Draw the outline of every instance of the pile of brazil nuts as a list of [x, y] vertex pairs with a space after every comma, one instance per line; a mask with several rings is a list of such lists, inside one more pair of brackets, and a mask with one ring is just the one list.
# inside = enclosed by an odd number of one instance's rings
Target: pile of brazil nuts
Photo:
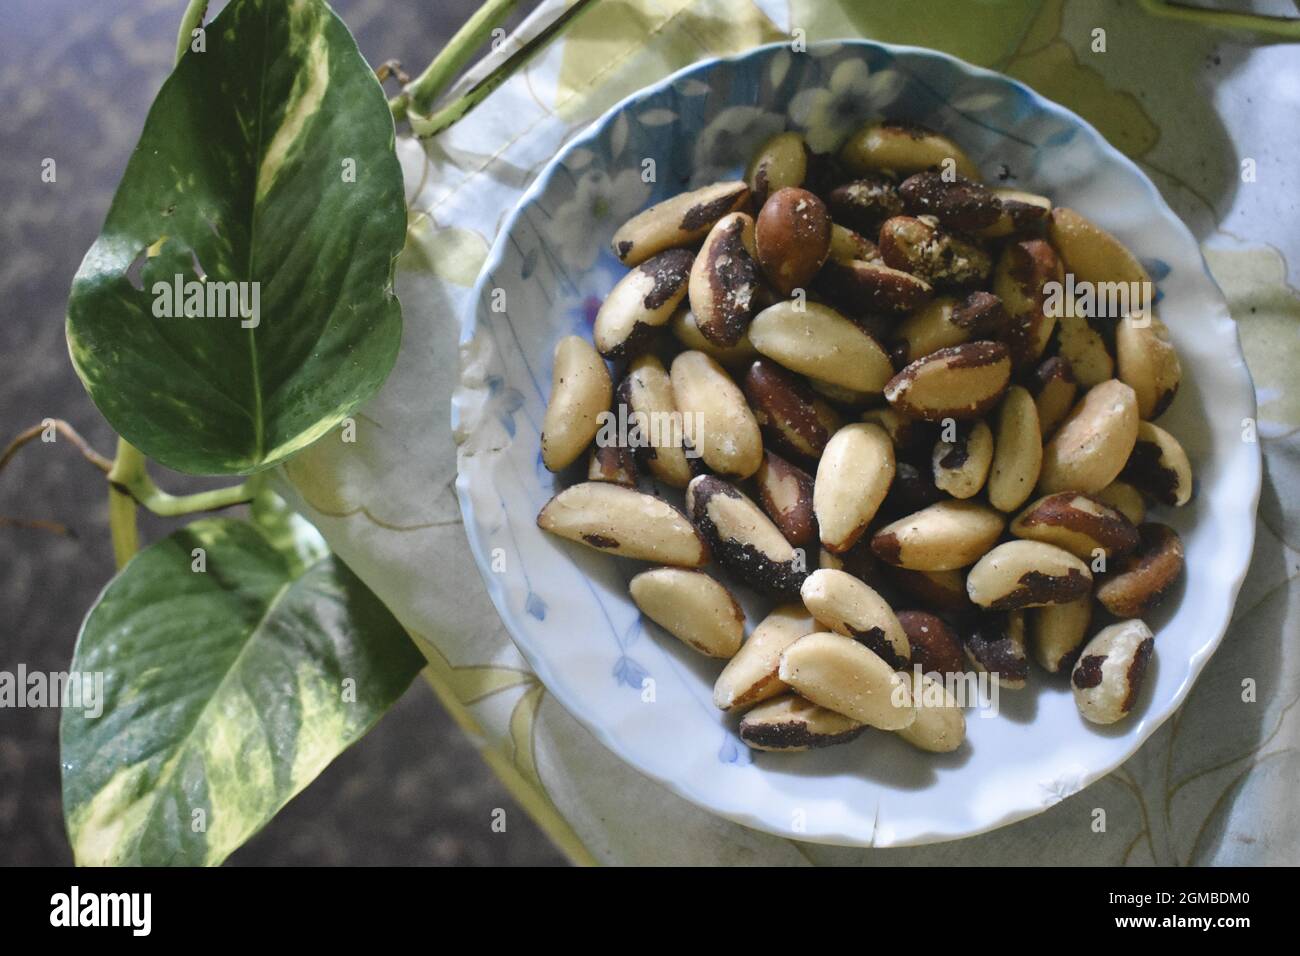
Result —
[[[835, 155], [813, 153], [798, 132], [781, 132], [761, 146], [743, 181], [723, 182], [670, 198], [632, 217], [613, 237], [613, 253], [631, 269], [610, 292], [594, 322], [593, 343], [574, 335], [559, 342], [541, 442], [543, 464], [573, 481], [546, 504], [536, 520], [548, 532], [606, 553], [653, 565], [630, 579], [631, 598], [646, 616], [699, 653], [726, 660], [713, 691], [717, 707], [739, 716], [739, 736], [756, 750], [795, 751], [850, 741], [869, 727], [895, 733], [922, 751], [947, 752], [962, 746], [966, 721], [951, 678], [972, 674], [1011, 691], [1030, 681], [1031, 659], [1052, 679], [1069, 680], [1079, 712], [1091, 723], [1112, 724], [1133, 711], [1155, 642], [1145, 618], [1183, 573], [1183, 547], [1173, 528], [1147, 518], [1148, 506], [1182, 506], [1193, 495], [1189, 458], [1175, 437], [1156, 423], [1180, 386], [1180, 362], [1151, 304], [1097, 314], [1053, 304], [1054, 284], [1150, 283], [1141, 263], [1113, 235], [1047, 197], [981, 184], [977, 168], [951, 139], [915, 124], [879, 120], [859, 129]], [[699, 422], [675, 441], [601, 442], [598, 433], [608, 411], [643, 427], [654, 418]], [[772, 609], [747, 635], [737, 585], [766, 596]]]

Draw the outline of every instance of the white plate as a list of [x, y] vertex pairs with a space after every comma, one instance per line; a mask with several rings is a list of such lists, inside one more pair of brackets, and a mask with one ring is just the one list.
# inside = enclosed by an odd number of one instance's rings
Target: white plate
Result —
[[[1225, 631], [1252, 549], [1260, 476], [1258, 445], [1243, 440], [1244, 421], [1255, 417], [1255, 397], [1233, 322], [1192, 237], [1145, 176], [1084, 121], [1014, 81], [932, 51], [848, 40], [815, 46], [805, 55], [774, 44], [731, 59], [703, 61], [623, 101], [565, 147], [546, 168], [507, 220], [484, 267], [463, 339], [467, 372], [453, 403], [453, 424], [461, 436], [458, 490], [471, 546], [493, 601], [523, 654], [555, 697], [615, 754], [701, 807], [754, 828], [816, 842], [878, 846], [923, 844], [973, 835], [1038, 813], [1120, 765], [1177, 708]], [[1170, 328], [1186, 371], [1180, 394], [1160, 423], [1183, 441], [1197, 473], [1198, 495], [1188, 507], [1158, 514], [1182, 534], [1187, 554], [1187, 582], [1148, 622], [1158, 631], [1154, 661], [1135, 714], [1112, 730], [1088, 726], [1076, 712], [1066, 681], [1035, 672], [1029, 690], [1002, 693], [1000, 718], [968, 717], [968, 743], [953, 756], [922, 755], [888, 734], [873, 733], [851, 744], [800, 755], [751, 754], [709, 699], [718, 664], [704, 660], [640, 618], [625, 589], [637, 567], [545, 535], [535, 525], [536, 514], [559, 486], [539, 461], [539, 438], [555, 341], [570, 333], [589, 334], [595, 307], [624, 271], [607, 249], [614, 227], [640, 208], [689, 186], [737, 176], [754, 147], [779, 128], [803, 129], [820, 149], [874, 115], [919, 121], [954, 136], [991, 180], [1010, 172], [1009, 183], [1053, 197], [1111, 230], [1141, 257], [1159, 285], [1159, 312]], [[646, 159], [653, 159], [656, 183], [643, 182]], [[645, 701], [644, 678], [652, 680], [654, 702]]]

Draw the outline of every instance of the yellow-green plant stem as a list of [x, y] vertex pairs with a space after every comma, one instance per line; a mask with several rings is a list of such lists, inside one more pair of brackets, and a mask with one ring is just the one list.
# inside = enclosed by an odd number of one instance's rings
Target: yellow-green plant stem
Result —
[[1207, 27], [1231, 30], [1244, 30], [1292, 40], [1300, 39], [1300, 18], [1294, 18], [1220, 10], [1185, 5], [1167, 0], [1141, 0], [1142, 6], [1152, 15], [1179, 20]]
[[423, 115], [418, 111], [408, 107], [403, 115], [410, 121], [412, 130], [419, 136], [426, 138], [443, 131], [461, 119], [526, 63], [593, 3], [593, 0], [577, 0], [535, 36], [527, 41], [486, 76], [459, 97], [430, 115]]
[[175, 62], [179, 62], [183, 55], [189, 50], [194, 29], [201, 26], [209, 4], [209, 0], [190, 0], [184, 13], [178, 33]]
[[487, 0], [453, 36], [422, 73], [407, 84], [399, 94], [390, 100], [390, 107], [396, 120], [404, 118], [409, 108], [413, 113], [427, 113], [438, 97], [451, 85], [474, 53], [518, 4], [520, 0]]
[[172, 495], [158, 488], [148, 474], [144, 455], [123, 439], [119, 438], [116, 455], [108, 474], [110, 527], [116, 564], [120, 569], [138, 549], [139, 543], [136, 508], [141, 505], [154, 514], [164, 517], [177, 517], [200, 512], [216, 510], [250, 502], [262, 485], [261, 476], [254, 476], [240, 484], [181, 496]]

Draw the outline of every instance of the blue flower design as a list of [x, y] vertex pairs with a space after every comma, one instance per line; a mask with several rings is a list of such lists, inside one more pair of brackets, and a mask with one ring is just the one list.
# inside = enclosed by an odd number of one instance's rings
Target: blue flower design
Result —
[[620, 656], [614, 666], [612, 673], [618, 683], [625, 685], [639, 692], [643, 687], [644, 680], [650, 676], [644, 668], [630, 657]]

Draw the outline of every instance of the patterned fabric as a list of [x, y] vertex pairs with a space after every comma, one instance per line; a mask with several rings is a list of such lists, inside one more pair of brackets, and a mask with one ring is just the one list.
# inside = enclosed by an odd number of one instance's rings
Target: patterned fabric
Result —
[[[1300, 506], [1284, 490], [1300, 487], [1300, 392], [1290, 380], [1300, 346], [1300, 243], [1289, 206], [1299, 184], [1290, 159], [1300, 139], [1285, 92], [1300, 84], [1300, 62], [1291, 46], [1252, 45], [1251, 37], [1150, 17], [1140, 7], [1075, 0], [985, 0], [960, 6], [941, 0], [887, 3], [811, 0], [604, 0], [464, 122], [432, 143], [399, 142], [410, 206], [409, 241], [398, 272], [406, 332], [398, 365], [383, 391], [358, 417], [355, 443], [324, 439], [282, 470], [288, 487], [334, 548], [401, 618], [428, 656], [427, 680], [521, 803], [574, 861], [631, 864], [857, 863], [1294, 863], [1300, 808], [1287, 791], [1298, 774], [1300, 673], [1294, 639], [1300, 629]], [[502, 220], [538, 171], [566, 139], [627, 94], [696, 60], [791, 37], [794, 30], [810, 41], [851, 36], [934, 47], [1013, 76], [1081, 114], [1144, 169], [1197, 237], [1238, 321], [1258, 393], [1265, 476], [1254, 559], [1228, 634], [1181, 709], [1120, 770], [1030, 820], [963, 841], [908, 849], [868, 850], [816, 846], [752, 831], [693, 807], [617, 760], [551, 698], [520, 657], [490, 604], [468, 549], [454, 490], [456, 459], [448, 403], [470, 349], [458, 360], [455, 349], [473, 282]], [[556, 225], [561, 256], [564, 237], [621, 221], [639, 206], [638, 185], [615, 178], [585, 181]], [[788, 108], [810, 116], [848, 102], [869, 79], [847, 72]], [[564, 5], [552, 0], [521, 26], [520, 35], [532, 35]], [[1106, 809], [1106, 833], [1090, 827], [1097, 807]], [[509, 393], [496, 397], [509, 418]]]

